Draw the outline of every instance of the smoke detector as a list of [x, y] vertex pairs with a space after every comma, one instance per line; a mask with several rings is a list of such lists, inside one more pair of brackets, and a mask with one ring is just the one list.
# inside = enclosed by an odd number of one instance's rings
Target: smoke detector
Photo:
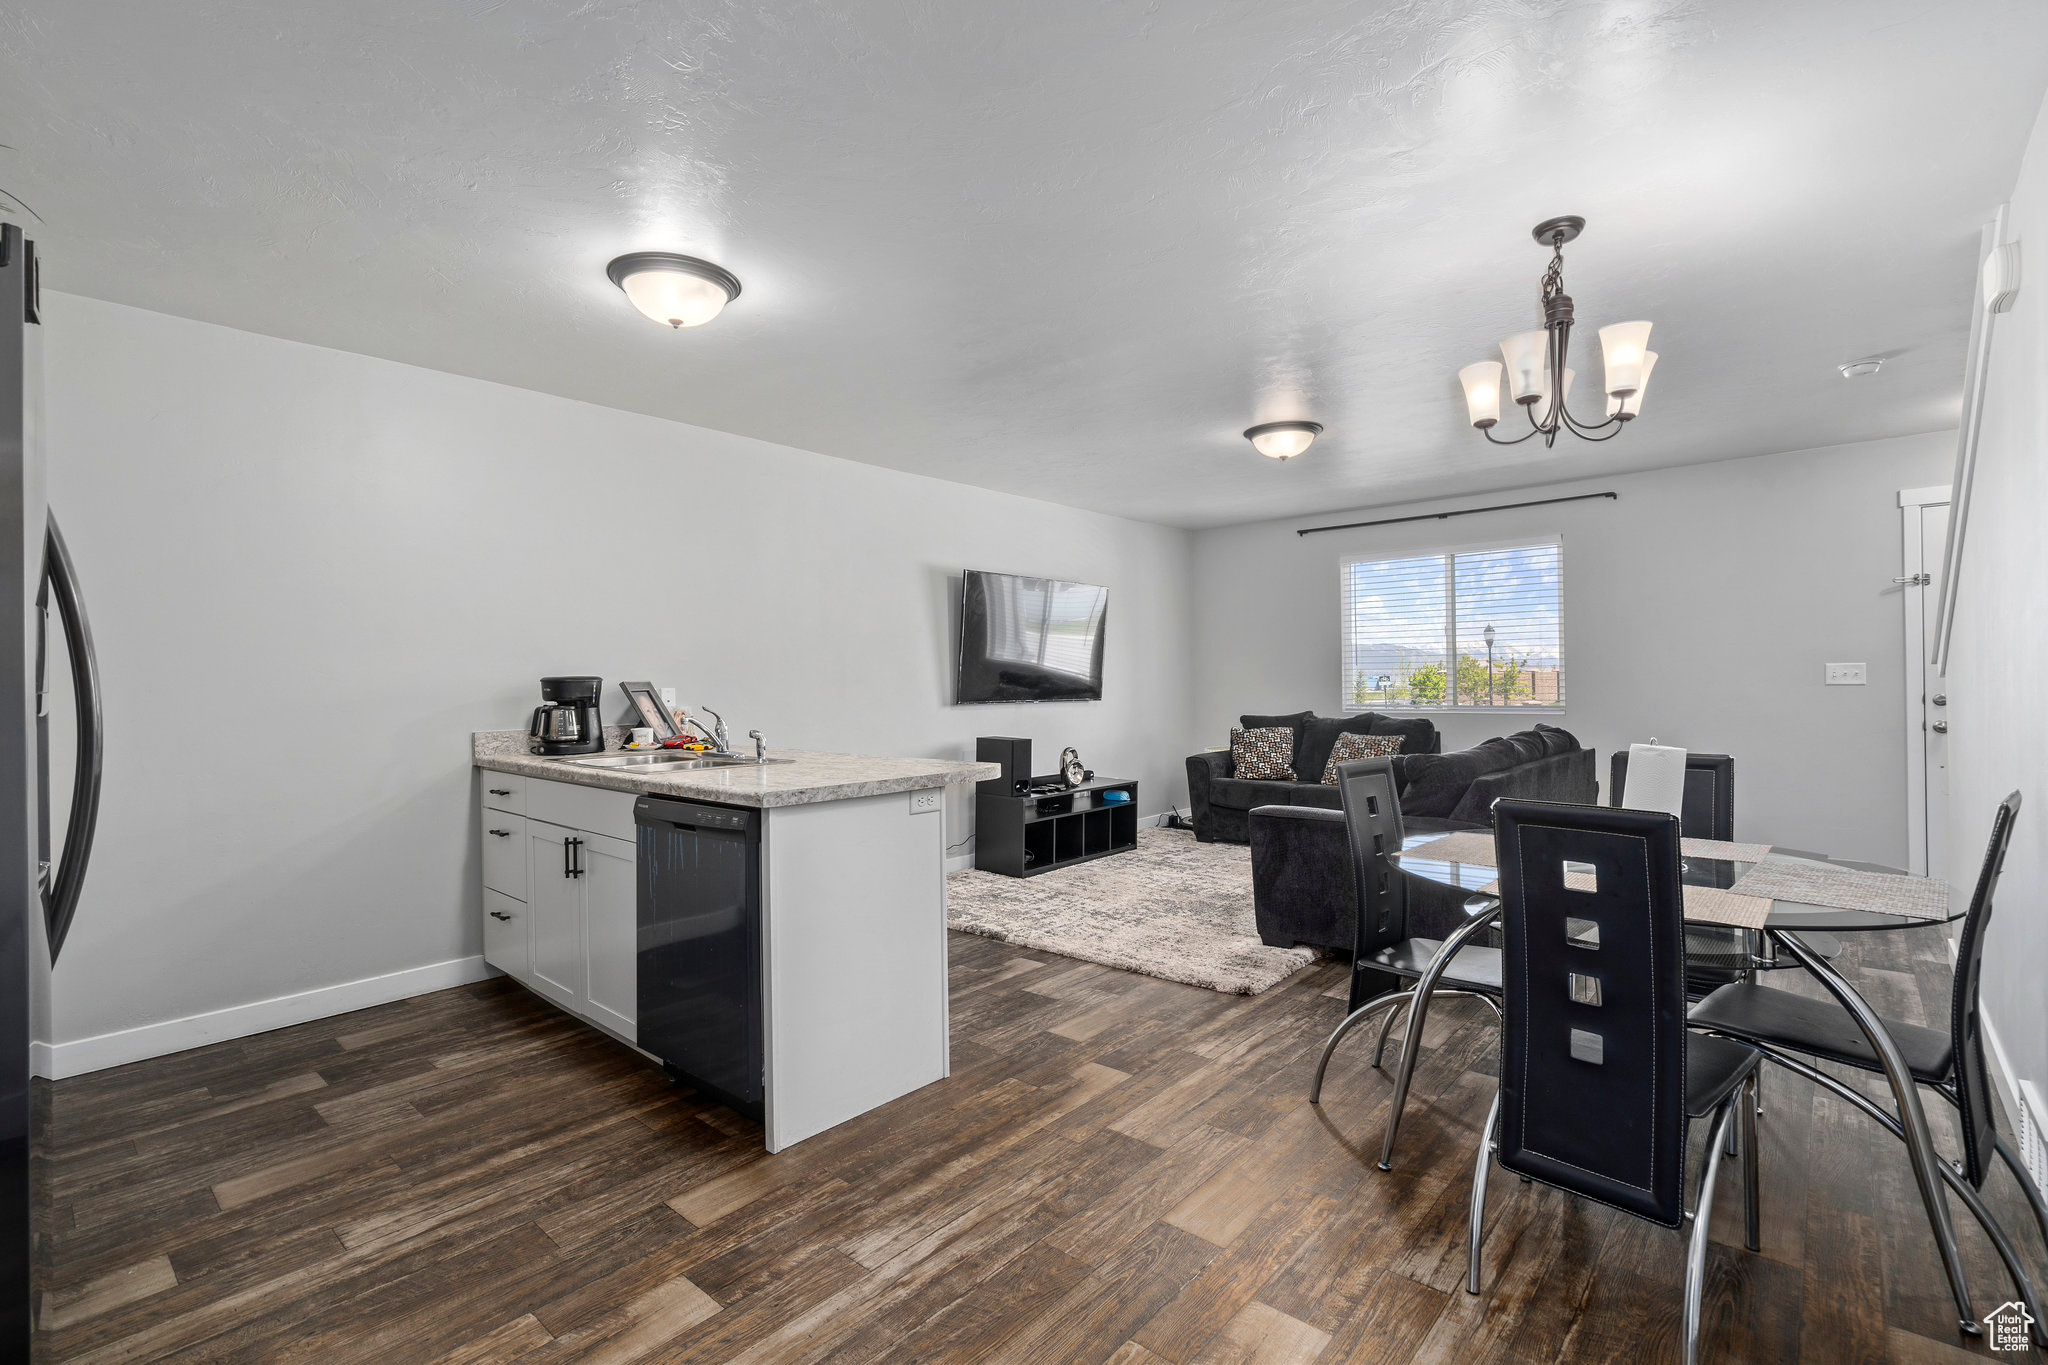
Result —
[[1846, 380], [1878, 374], [1885, 358], [1881, 356], [1872, 356], [1850, 361], [1836, 367]]

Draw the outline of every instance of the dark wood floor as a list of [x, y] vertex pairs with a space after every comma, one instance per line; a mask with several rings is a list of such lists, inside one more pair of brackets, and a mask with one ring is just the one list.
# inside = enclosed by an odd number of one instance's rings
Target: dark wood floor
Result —
[[[1539, 1187], [1495, 1181], [1484, 1296], [1462, 1293], [1464, 1207], [1473, 1141], [1492, 1089], [1492, 1042], [1476, 1005], [1449, 1005], [1433, 1023], [1395, 1173], [1370, 1167], [1390, 1087], [1363, 1041], [1342, 1054], [1319, 1111], [1302, 1098], [1320, 1039], [1341, 1014], [1341, 968], [1323, 965], [1258, 998], [1240, 1000], [956, 935], [953, 945], [953, 1078], [773, 1158], [760, 1152], [756, 1125], [674, 1091], [638, 1057], [500, 980], [56, 1084], [43, 1147], [54, 1206], [40, 1314], [52, 1358], [68, 1361], [581, 1362], [956, 1361], [1235, 1365], [1317, 1361], [1673, 1361], [1683, 1254], [1679, 1235]], [[1959, 1341], [1901, 1150], [1841, 1104], [1777, 1073], [1767, 1084], [1764, 1253], [1741, 1252], [1735, 1181], [1725, 1182], [1709, 1289], [1708, 1360], [1940, 1363], [1984, 1351]], [[1939, 935], [1924, 931], [1853, 946], [1857, 975], [1880, 1008], [1917, 1022], [1947, 988]], [[1982, 1312], [2011, 1295], [1980, 1233], [1963, 1227]], [[2003, 1173], [1994, 1201], [2034, 1256], [2043, 1254]]]

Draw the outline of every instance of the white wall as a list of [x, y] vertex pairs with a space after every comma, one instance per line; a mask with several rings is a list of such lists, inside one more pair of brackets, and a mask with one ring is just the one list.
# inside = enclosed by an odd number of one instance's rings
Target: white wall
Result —
[[2048, 240], [2048, 110], [2035, 125], [2010, 203], [2007, 239], [2021, 241], [2025, 282], [2013, 309], [1995, 322], [1974, 488], [1957, 581], [1958, 605], [1947, 675], [1950, 722], [1949, 880], [1965, 896], [1976, 877], [1996, 805], [2010, 790], [2020, 790], [2024, 802], [2008, 856], [1986, 952], [1983, 1006], [2013, 1073], [2048, 1090], [2048, 602], [2044, 602], [2044, 508], [2048, 508], [2048, 402], [2040, 380], [2048, 361], [2048, 275], [2042, 272]]
[[[1339, 562], [1346, 557], [1414, 552], [1556, 534], [1563, 538], [1566, 713], [1435, 714], [1447, 750], [1541, 720], [1569, 729], [1598, 753], [1603, 784], [1611, 751], [1648, 738], [1737, 757], [1737, 836], [1899, 864], [1905, 861], [1902, 602], [1890, 579], [1900, 571], [1899, 489], [1946, 482], [1954, 435], [1935, 434], [1702, 465], [1456, 501], [1219, 528], [1196, 534], [1196, 723], [1219, 745], [1240, 713], [1314, 710], [1340, 715]], [[1298, 527], [1613, 489], [1620, 498], [1298, 537]], [[1870, 682], [1861, 688], [1823, 685], [1824, 662], [1866, 661]]]
[[[109, 741], [102, 823], [82, 906], [54, 982], [54, 1037], [59, 1043], [476, 955], [480, 949], [469, 732], [524, 725], [544, 673], [601, 673], [618, 711], [617, 679], [646, 677], [723, 712], [736, 737], [761, 727], [772, 746], [970, 758], [977, 733], [1029, 735], [1050, 759], [1070, 743], [1100, 772], [1139, 778], [1145, 813], [1185, 800], [1188, 534], [802, 452], [756, 440], [95, 301], [52, 294], [46, 301], [50, 490], [78, 563], [104, 673]], [[964, 708], [950, 705], [955, 573], [964, 565], [1105, 583], [1111, 596], [1104, 703]], [[970, 829], [971, 788], [954, 788], [951, 840]]]

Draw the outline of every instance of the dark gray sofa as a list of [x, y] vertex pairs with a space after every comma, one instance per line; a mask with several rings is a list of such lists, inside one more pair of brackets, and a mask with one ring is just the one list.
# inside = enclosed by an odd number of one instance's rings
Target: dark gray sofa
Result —
[[1594, 751], [1581, 748], [1575, 736], [1559, 728], [1539, 724], [1532, 730], [1491, 738], [1466, 750], [1396, 759], [1403, 819], [1412, 824], [1418, 819], [1435, 818], [1491, 828], [1493, 802], [1500, 797], [1588, 804], [1597, 803], [1598, 785]]
[[[1538, 731], [1488, 740], [1470, 750], [1394, 762], [1404, 781], [1400, 796], [1404, 833], [1409, 837], [1491, 826], [1491, 803], [1502, 796], [1590, 804], [1597, 803], [1596, 756], [1565, 731], [1540, 726]], [[1344, 822], [1334, 786], [1327, 807], [1300, 802], [1262, 806], [1249, 813], [1256, 923], [1261, 940], [1272, 947], [1305, 944], [1344, 951], [1351, 947], [1354, 897]], [[1443, 894], [1431, 884], [1410, 881], [1410, 898], [1437, 918], [1454, 914], [1460, 896]], [[1549, 750], [1536, 758], [1522, 758], [1534, 748]]]
[[1306, 711], [1282, 715], [1245, 715], [1239, 718], [1242, 728], [1289, 728], [1295, 732], [1293, 769], [1300, 780], [1293, 782], [1247, 780], [1234, 777], [1229, 750], [1192, 755], [1187, 760], [1192, 823], [1199, 842], [1249, 842], [1248, 812], [1264, 805], [1295, 805], [1337, 809], [1337, 788], [1320, 783], [1321, 773], [1338, 736], [1347, 733], [1402, 736], [1404, 756], [1439, 753], [1442, 737], [1428, 718], [1395, 717], [1373, 712], [1338, 718], [1322, 717]]

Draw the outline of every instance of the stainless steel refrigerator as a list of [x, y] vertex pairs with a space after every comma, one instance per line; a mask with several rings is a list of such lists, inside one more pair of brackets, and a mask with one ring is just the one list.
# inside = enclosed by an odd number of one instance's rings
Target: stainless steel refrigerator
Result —
[[[75, 912], [97, 819], [101, 774], [102, 718], [91, 638], [68, 551], [46, 501], [44, 485], [40, 305], [35, 246], [14, 223], [0, 225], [0, 412], [0, 638], [14, 642], [0, 648], [0, 1360], [28, 1359], [33, 1351], [38, 1225], [47, 1206], [36, 1186], [30, 1146], [45, 1088], [31, 1083], [33, 980], [55, 988], [52, 972]], [[54, 617], [69, 664], [76, 715], [76, 767], [60, 856], [50, 857], [54, 823], [50, 806], [50, 694], [45, 680]]]

